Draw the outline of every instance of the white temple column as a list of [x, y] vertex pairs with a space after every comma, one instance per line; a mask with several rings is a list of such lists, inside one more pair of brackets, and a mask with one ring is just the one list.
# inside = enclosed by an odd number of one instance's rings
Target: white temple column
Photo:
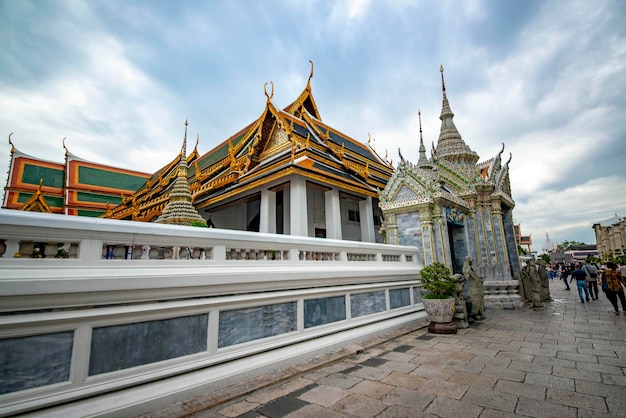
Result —
[[372, 197], [368, 197], [364, 200], [359, 201], [359, 205], [361, 233], [361, 242], [375, 242], [375, 231], [373, 214]]
[[306, 183], [305, 178], [298, 176], [292, 178], [290, 185], [290, 235], [299, 236], [308, 236], [307, 198], [306, 187]]
[[260, 213], [260, 219], [259, 232], [266, 233], [276, 233], [276, 193], [272, 191], [268, 190], [261, 190]]
[[325, 192], [325, 207], [326, 237], [330, 239], [335, 239], [342, 240], [341, 215], [339, 193], [337, 189], [333, 189]]

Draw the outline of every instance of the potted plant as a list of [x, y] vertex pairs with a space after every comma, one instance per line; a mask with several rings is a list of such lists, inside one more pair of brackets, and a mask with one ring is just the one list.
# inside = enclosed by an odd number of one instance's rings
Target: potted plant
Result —
[[451, 323], [455, 311], [454, 304], [455, 299], [454, 297], [457, 285], [456, 281], [452, 276], [449, 269], [442, 263], [436, 262], [423, 268], [420, 273], [421, 279], [422, 289], [426, 292], [423, 296], [423, 305], [432, 323]]

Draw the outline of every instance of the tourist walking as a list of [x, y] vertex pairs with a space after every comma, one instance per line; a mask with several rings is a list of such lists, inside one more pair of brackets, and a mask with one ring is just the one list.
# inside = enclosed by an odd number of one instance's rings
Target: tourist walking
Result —
[[568, 278], [570, 274], [570, 268], [567, 266], [563, 264], [562, 263], [559, 267], [558, 274], [560, 275], [559, 278], [562, 279], [566, 287], [565, 291], [566, 290], [570, 290], [570, 287], [568, 283]]
[[[577, 284], [578, 292], [581, 302], [582, 303], [590, 301], [589, 291], [586, 280], [587, 276], [585, 272], [580, 265], [576, 265], [576, 269], [570, 273], [570, 282], [575, 279]], [[585, 298], [583, 298], [583, 290], [585, 295]]]
[[598, 270], [596, 266], [595, 267], [588, 258], [583, 268], [587, 276], [587, 282], [591, 296], [592, 300], [598, 300], [598, 282], [597, 284], [598, 276]]
[[626, 316], [626, 299], [622, 285], [622, 284], [626, 285], [626, 281], [617, 270], [617, 264], [608, 261], [607, 265], [607, 269], [603, 271], [602, 275], [600, 277], [602, 289], [613, 306], [615, 311], [615, 315], [619, 315], [618, 303], [617, 300], [619, 298], [622, 306], [623, 312]]

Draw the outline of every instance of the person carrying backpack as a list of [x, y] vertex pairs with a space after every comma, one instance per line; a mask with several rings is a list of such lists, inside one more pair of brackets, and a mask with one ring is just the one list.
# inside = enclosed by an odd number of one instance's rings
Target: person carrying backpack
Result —
[[590, 262], [592, 260], [587, 259], [583, 269], [587, 277], [587, 281], [592, 300], [597, 300], [599, 295], [598, 292], [598, 270], [596, 266]]

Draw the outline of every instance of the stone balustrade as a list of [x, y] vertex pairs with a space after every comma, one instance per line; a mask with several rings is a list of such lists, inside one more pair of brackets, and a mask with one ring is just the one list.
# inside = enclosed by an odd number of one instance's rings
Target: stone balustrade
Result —
[[0, 416], [28, 413], [64, 417], [76, 415], [138, 415], [180, 399], [215, 390], [268, 369], [306, 359], [369, 336], [425, 318], [419, 289], [417, 248], [225, 230], [96, 219], [0, 210], [0, 371]]

